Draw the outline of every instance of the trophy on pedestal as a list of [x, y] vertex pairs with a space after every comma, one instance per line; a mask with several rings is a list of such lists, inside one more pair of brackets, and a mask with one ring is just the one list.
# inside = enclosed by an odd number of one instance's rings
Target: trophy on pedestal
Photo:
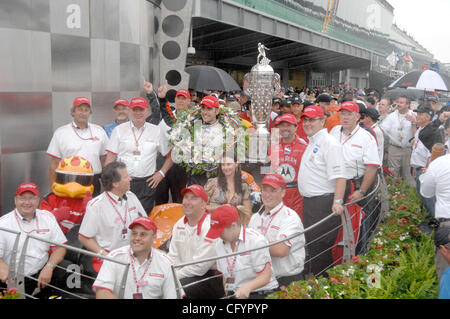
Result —
[[273, 97], [280, 93], [281, 89], [280, 84], [280, 75], [274, 72], [274, 69], [268, 64], [271, 62], [266, 56], [266, 47], [259, 42], [258, 47], [259, 54], [257, 58], [257, 64], [253, 66], [250, 72], [245, 75], [244, 82], [244, 87], [245, 93], [251, 98], [251, 106], [252, 124], [256, 127], [256, 131], [250, 136], [249, 147], [249, 161], [255, 163], [269, 163], [268, 152], [268, 148], [270, 144], [270, 134], [268, 128], [270, 116], [272, 109], [272, 101]]

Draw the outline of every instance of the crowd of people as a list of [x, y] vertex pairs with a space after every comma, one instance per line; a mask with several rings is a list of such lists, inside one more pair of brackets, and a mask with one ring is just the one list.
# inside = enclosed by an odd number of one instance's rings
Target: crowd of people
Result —
[[[98, 257], [81, 256], [77, 260], [97, 278], [91, 287], [97, 298], [117, 298], [122, 292], [124, 298], [221, 298], [227, 296], [238, 298], [262, 298], [282, 287], [311, 275], [326, 275], [326, 270], [339, 262], [334, 254], [345, 205], [355, 205], [366, 212], [357, 226], [359, 232], [357, 254], [365, 251], [369, 236], [378, 222], [379, 212], [372, 193], [380, 176], [389, 175], [400, 178], [416, 187], [430, 216], [440, 223], [436, 254], [436, 265], [442, 289], [448, 289], [448, 281], [450, 209], [450, 155], [445, 155], [450, 145], [450, 110], [431, 95], [420, 101], [412, 101], [405, 95], [393, 101], [372, 90], [348, 90], [338, 87], [316, 88], [300, 90], [287, 89], [274, 98], [268, 128], [272, 134], [276, 129], [280, 140], [269, 148], [271, 173], [254, 176], [261, 191], [256, 193], [245, 179], [252, 164], [244, 163], [227, 153], [218, 164], [216, 177], [192, 174], [172, 159], [168, 132], [177, 120], [177, 112], [197, 108], [201, 109], [201, 126], [207, 146], [222, 130], [217, 118], [221, 107], [226, 106], [239, 115], [251, 134], [253, 129], [252, 100], [245, 92], [197, 92], [185, 89], [178, 90], [173, 104], [167, 100], [168, 84], [164, 84], [157, 89], [143, 78], [144, 97], [117, 100], [112, 106], [115, 121], [103, 127], [88, 121], [94, 109], [87, 97], [76, 97], [71, 108], [72, 122], [56, 129], [46, 152], [51, 158], [49, 169], [50, 194], [41, 201], [38, 187], [30, 181], [19, 185], [14, 199], [15, 209], [0, 218], [0, 282], [4, 284], [9, 279], [15, 232], [34, 235], [48, 241], [30, 240], [24, 271], [27, 295], [43, 293], [48, 284], [64, 286], [64, 274], [57, 265], [66, 263], [69, 253], [62, 246], [51, 246], [47, 241], [81, 247]], [[163, 251], [152, 247], [159, 228], [149, 216], [154, 206], [170, 202], [181, 204], [184, 216], [174, 224], [167, 250]], [[124, 290], [121, 282], [123, 267], [122, 262], [130, 265]], [[172, 264], [186, 266], [178, 267], [173, 275]], [[18, 246], [24, 245], [22, 235]]]

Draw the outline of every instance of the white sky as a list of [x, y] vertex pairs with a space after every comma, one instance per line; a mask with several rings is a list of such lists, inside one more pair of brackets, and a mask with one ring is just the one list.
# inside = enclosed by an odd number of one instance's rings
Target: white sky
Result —
[[424, 47], [429, 51], [442, 63], [450, 63], [450, 0], [387, 0], [394, 8], [394, 20], [399, 27], [411, 35]]

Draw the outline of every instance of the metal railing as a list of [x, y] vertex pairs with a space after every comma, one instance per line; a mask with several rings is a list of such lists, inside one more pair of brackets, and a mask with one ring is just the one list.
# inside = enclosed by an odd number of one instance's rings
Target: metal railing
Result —
[[[360, 241], [359, 238], [355, 239], [355, 233], [360, 230], [352, 228], [351, 217], [347, 206], [355, 204], [364, 200], [370, 199], [365, 205], [361, 207], [361, 210], [368, 208], [373, 201], [377, 201], [373, 210], [369, 212], [365, 212], [365, 218], [376, 217], [363, 234], [365, 242], [369, 242], [373, 235], [376, 227], [384, 215], [385, 211], [380, 211], [389, 207], [381, 204], [388, 201], [386, 185], [383, 177], [377, 174], [377, 182], [373, 190], [361, 199], [357, 201], [346, 203], [344, 206], [344, 212], [341, 216], [341, 220], [342, 224], [328, 232], [333, 232], [342, 227], [343, 233], [342, 246], [343, 254], [340, 260], [335, 261], [316, 275], [320, 275], [328, 269], [334, 266], [337, 262], [348, 263], [355, 254], [357, 245]], [[295, 238], [303, 235], [336, 215], [332, 213], [321, 220], [305, 229], [283, 239], [269, 243], [270, 244], [247, 250], [240, 250], [229, 254], [218, 256], [172, 265], [172, 272], [175, 279], [176, 290], [178, 298], [181, 298], [183, 289], [223, 275], [227, 275], [229, 273], [224, 273], [206, 278], [181, 286], [180, 282], [177, 277], [176, 269], [196, 264], [214, 261], [264, 249], [267, 249], [280, 243], [286, 242]], [[304, 249], [313, 242], [319, 240], [329, 233], [326, 233], [308, 243], [296, 249]], [[308, 263], [319, 256], [312, 256], [309, 260], [304, 260], [304, 266]], [[232, 271], [235, 273], [239, 271], [245, 271], [251, 267]], [[377, 192], [381, 195], [381, 201], [376, 198]], [[333, 245], [328, 249], [333, 249], [337, 245]], [[223, 298], [230, 298], [234, 296], [227, 296]], [[254, 267], [259, 265], [251, 265]], [[325, 253], [324, 250], [321, 254]]]
[[[338, 246], [342, 246], [343, 253], [339, 260], [335, 260], [318, 274], [314, 275], [319, 275], [331, 267], [338, 263], [348, 263], [355, 254], [358, 242], [362, 241], [368, 243], [372, 237], [375, 229], [379, 222], [384, 219], [384, 214], [388, 209], [388, 196], [386, 184], [384, 178], [378, 175], [377, 185], [372, 191], [359, 201], [344, 204], [344, 212], [341, 216], [341, 225], [329, 231], [332, 232], [342, 227], [342, 241], [328, 248], [332, 249]], [[107, 256], [102, 256], [83, 249], [64, 244], [58, 244], [30, 234], [22, 234], [21, 232], [0, 228], [0, 231], [4, 231], [16, 235], [10, 258], [9, 267], [9, 273], [7, 281], [7, 288], [16, 288], [23, 298], [36, 298], [32, 295], [26, 294], [25, 289], [25, 278], [38, 282], [39, 280], [25, 274], [25, 261], [27, 257], [31, 257], [27, 253], [30, 240], [36, 240], [44, 242], [52, 246], [57, 246], [91, 257], [96, 257], [105, 260], [123, 265], [125, 268], [120, 284], [119, 298], [123, 298], [130, 264], [122, 262]], [[183, 289], [223, 275], [227, 275], [227, 273], [220, 274], [197, 281], [181, 286], [180, 282], [177, 277], [175, 269], [195, 264], [213, 261], [263, 249], [267, 249], [273, 246], [296, 238], [305, 234], [336, 215], [332, 212], [331, 214], [314, 224], [286, 238], [271, 243], [267, 245], [247, 250], [238, 251], [230, 254], [177, 264], [172, 265], [172, 270], [178, 298], [181, 298], [181, 294]], [[361, 238], [355, 238], [355, 233], [359, 229], [353, 229], [351, 221], [352, 217], [347, 206], [369, 199], [361, 209], [365, 212], [367, 220], [371, 221]], [[87, 299], [81, 294], [74, 293], [69, 290], [48, 283], [47, 286], [70, 297], [82, 299]], [[61, 264], [56, 267], [84, 278], [95, 281], [95, 278], [76, 270], [61, 266]], [[295, 249], [306, 249], [308, 245], [328, 234], [322, 234], [321, 236]], [[319, 256], [310, 256], [310, 259], [304, 261], [304, 265], [310, 262]], [[20, 244], [21, 236], [26, 236], [21, 249]], [[372, 206], [372, 211], [366, 211], [371, 204]], [[380, 195], [381, 199], [377, 199], [377, 195]], [[230, 298], [234, 296], [228, 296], [224, 298]], [[372, 218], [375, 214], [377, 218]], [[325, 250], [319, 254], [325, 253]], [[254, 267], [260, 265], [251, 265]]]
[[[56, 246], [92, 257], [98, 258], [123, 265], [125, 268], [120, 285], [118, 297], [123, 298], [125, 289], [129, 266], [131, 264], [122, 262], [110, 257], [99, 255], [83, 249], [64, 244], [60, 244], [29, 234], [23, 234], [20, 232], [2, 228], [0, 230], [15, 234], [16, 236], [13, 248], [8, 266], [9, 270], [7, 281], [7, 289], [16, 288], [22, 299], [26, 297], [33, 299], [35, 297], [26, 293], [25, 286], [25, 278], [38, 282], [40, 280], [25, 274], [25, 259], [32, 256], [27, 255], [27, 251], [30, 239], [44, 242], [52, 246]], [[47, 286], [65, 294], [69, 295], [75, 298], [84, 299], [88, 299], [80, 295], [50, 284], [46, 284]], [[94, 280], [96, 279], [83, 273], [56, 265], [57, 268], [63, 269], [67, 272], [76, 274], [79, 276]], [[26, 236], [19, 253], [19, 248], [20, 236], [24, 235]], [[19, 262], [17, 265], [17, 258], [19, 258]]]

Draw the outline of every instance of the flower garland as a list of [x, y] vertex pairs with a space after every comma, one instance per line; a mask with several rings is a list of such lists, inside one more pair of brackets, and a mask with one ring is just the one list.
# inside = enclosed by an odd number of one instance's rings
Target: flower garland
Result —
[[169, 132], [169, 141], [172, 147], [172, 157], [174, 161], [186, 169], [186, 171], [192, 175], [201, 175], [206, 173], [208, 178], [217, 176], [217, 168], [224, 151], [234, 150], [234, 154], [245, 154], [248, 149], [248, 139], [247, 128], [237, 114], [230, 108], [221, 106], [218, 113], [217, 125], [221, 125], [221, 135], [217, 130], [212, 132], [204, 141], [203, 128], [200, 106], [193, 109], [183, 110], [177, 111], [177, 120], [174, 124]]

